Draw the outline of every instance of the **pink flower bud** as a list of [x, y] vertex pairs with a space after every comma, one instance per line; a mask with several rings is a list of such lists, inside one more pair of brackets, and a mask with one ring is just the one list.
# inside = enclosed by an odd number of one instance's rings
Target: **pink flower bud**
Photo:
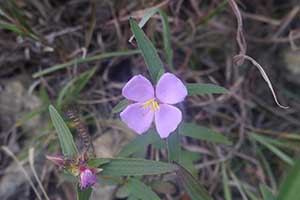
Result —
[[97, 183], [97, 178], [95, 174], [94, 174], [92, 170], [84, 166], [80, 166], [79, 168], [80, 174], [80, 188], [83, 189], [84, 189], [93, 185], [96, 183]]
[[65, 161], [64, 156], [60, 155], [50, 155], [52, 156], [47, 155], [46, 158], [55, 164], [59, 166], [64, 166]]

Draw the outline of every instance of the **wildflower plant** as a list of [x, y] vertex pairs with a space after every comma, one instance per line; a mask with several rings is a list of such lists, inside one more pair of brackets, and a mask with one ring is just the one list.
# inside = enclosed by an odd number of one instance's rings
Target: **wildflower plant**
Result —
[[[159, 175], [172, 172], [181, 182], [186, 191], [192, 199], [201, 199], [208, 200], [212, 199], [201, 184], [195, 178], [197, 173], [193, 167], [193, 161], [197, 160], [198, 156], [189, 159], [188, 152], [181, 149], [180, 142], [182, 136], [186, 136], [211, 142], [230, 144], [230, 141], [226, 137], [207, 128], [191, 123], [186, 123], [182, 112], [178, 107], [188, 96], [195, 95], [221, 93], [226, 93], [226, 89], [212, 84], [186, 83], [173, 73], [166, 72], [154, 46], [142, 30], [140, 26], [134, 20], [130, 20], [130, 26], [139, 49], [144, 58], [150, 74], [151, 80], [148, 80], [144, 74], [135, 75], [125, 84], [122, 90], [122, 94], [125, 99], [120, 102], [113, 110], [114, 113], [120, 112], [120, 118], [133, 132], [137, 133], [136, 138], [123, 147], [123, 148], [115, 158], [97, 158], [86, 150], [82, 151], [78, 151], [73, 139], [72, 134], [57, 110], [52, 106], [48, 107], [53, 124], [58, 135], [62, 151], [63, 156], [48, 156], [48, 159], [76, 178], [75, 186], [77, 184], [78, 199], [85, 200], [90, 198], [93, 188], [100, 184], [105, 184], [104, 178], [110, 180], [110, 184], [118, 185], [126, 191], [126, 196], [129, 199], [147, 199], [156, 200], [160, 198], [143, 179], [140, 179], [141, 176]], [[135, 154], [143, 152], [146, 146], [151, 145], [158, 146], [167, 149], [168, 155], [168, 160], [158, 161], [134, 158]], [[168, 65], [172, 68], [172, 51], [169, 38], [164, 38], [164, 42]], [[164, 27], [164, 31], [169, 32], [165, 14], [156, 8], [149, 11], [152, 15], [157, 12], [162, 16]], [[152, 128], [152, 124], [155, 124], [155, 128]], [[163, 36], [169, 37], [168, 33]], [[146, 15], [149, 20], [150, 15]], [[145, 21], [144, 17], [141, 21]]]

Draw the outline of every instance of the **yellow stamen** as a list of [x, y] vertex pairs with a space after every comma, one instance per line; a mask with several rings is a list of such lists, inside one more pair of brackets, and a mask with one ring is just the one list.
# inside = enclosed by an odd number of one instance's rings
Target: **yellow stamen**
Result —
[[156, 102], [154, 98], [149, 100], [144, 103], [143, 104], [144, 109], [145, 108], [150, 106], [150, 111], [155, 111], [159, 109], [159, 105], [157, 101]]

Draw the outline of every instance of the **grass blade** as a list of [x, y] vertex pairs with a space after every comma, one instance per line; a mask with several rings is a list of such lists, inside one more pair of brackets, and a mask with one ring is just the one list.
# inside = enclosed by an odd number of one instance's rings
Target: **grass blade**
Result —
[[179, 131], [180, 135], [185, 136], [191, 137], [196, 139], [203, 140], [216, 143], [222, 143], [230, 145], [232, 143], [226, 137], [221, 134], [209, 129], [205, 127], [199, 126], [195, 124], [191, 123], [181, 123], [183, 124], [179, 127]]
[[84, 58], [75, 59], [71, 61], [61, 64], [55, 65], [39, 72], [33, 74], [33, 78], [38, 78], [38, 77], [46, 75], [65, 68], [72, 65], [80, 64], [94, 61], [98, 61], [104, 59], [113, 57], [126, 56], [132, 55], [140, 53], [140, 51], [138, 50], [123, 50], [125, 51], [110, 52]]
[[173, 52], [171, 44], [171, 34], [170, 27], [168, 22], [168, 18], [165, 12], [159, 10], [159, 14], [160, 14], [162, 20], [163, 30], [163, 37], [164, 51], [166, 55], [167, 61], [168, 64], [171, 69], [173, 69]]
[[214, 94], [223, 94], [228, 92], [228, 90], [220, 86], [212, 84], [194, 83], [188, 83], [190, 84], [186, 84], [187, 90], [188, 90], [188, 94], [189, 96], [194, 95]]
[[264, 137], [254, 133], [250, 133], [250, 138], [260, 143], [270, 150], [272, 152], [277, 156], [287, 163], [287, 164], [292, 165], [294, 164], [294, 162], [291, 157], [286, 154], [278, 148], [269, 142], [268, 137], [267, 139]]
[[155, 83], [157, 82], [161, 74], [165, 73], [164, 72], [163, 64], [154, 46], [150, 40], [147, 37], [143, 31], [138, 25], [137, 22], [131, 19], [130, 22], [131, 29], [136, 39], [138, 46], [141, 51], [149, 71], [153, 81]]
[[300, 180], [300, 170], [299, 172], [300, 166], [300, 160], [299, 157], [297, 161], [295, 164], [290, 171], [289, 171], [287, 176], [282, 184], [278, 195], [276, 199], [279, 200], [299, 200], [299, 196]]
[[51, 105], [49, 107], [49, 111], [52, 122], [54, 126], [59, 137], [59, 139], [62, 151], [64, 155], [71, 158], [72, 157], [78, 153], [78, 151], [74, 142], [73, 137], [69, 129], [60, 115], [56, 109]]

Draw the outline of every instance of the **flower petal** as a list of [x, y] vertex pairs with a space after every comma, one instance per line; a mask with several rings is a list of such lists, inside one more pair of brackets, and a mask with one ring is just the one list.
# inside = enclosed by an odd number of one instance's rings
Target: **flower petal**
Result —
[[147, 131], [150, 127], [153, 120], [154, 114], [155, 113], [149, 109], [151, 108], [147, 107], [143, 107], [143, 104], [139, 103], [135, 103], [126, 107], [120, 114], [121, 120], [125, 123], [126, 123], [129, 128], [133, 129], [136, 133], [141, 134]]
[[161, 102], [171, 104], [175, 104], [180, 102], [184, 100], [184, 99], [187, 95], [187, 90], [185, 86], [180, 79], [179, 79], [174, 75], [170, 73], [164, 73], [158, 82], [156, 88], [156, 96]]
[[150, 81], [143, 76], [141, 75], [136, 75], [129, 80], [123, 88], [122, 91], [122, 95], [129, 100], [135, 101], [138, 102], [144, 102], [152, 98], [154, 98], [154, 90], [152, 85]]
[[166, 104], [160, 104], [159, 111], [158, 109], [155, 113], [155, 121], [156, 129], [161, 138], [167, 138], [171, 132], [175, 131], [177, 127], [182, 120], [182, 114], [180, 110], [174, 106]]

